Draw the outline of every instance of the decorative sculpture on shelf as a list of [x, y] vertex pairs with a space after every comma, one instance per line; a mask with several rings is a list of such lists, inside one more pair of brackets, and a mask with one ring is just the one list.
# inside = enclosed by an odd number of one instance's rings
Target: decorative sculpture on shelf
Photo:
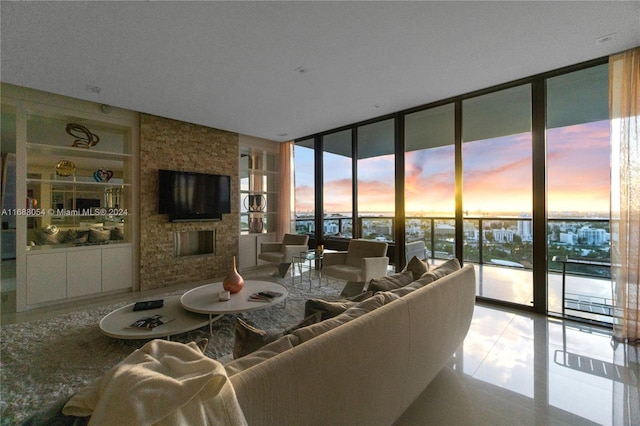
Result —
[[113, 171], [100, 168], [93, 173], [93, 177], [96, 182], [108, 182], [113, 176]]
[[259, 194], [257, 195], [247, 195], [245, 198], [243, 203], [248, 212], [264, 212], [266, 205], [266, 196]]
[[100, 140], [99, 136], [93, 133], [88, 129], [80, 124], [74, 123], [68, 123], [66, 127], [66, 132], [70, 135], [76, 138], [71, 147], [87, 148], [87, 149], [98, 144]]
[[75, 173], [76, 167], [74, 163], [70, 161], [66, 160], [60, 160], [57, 164], [55, 168], [56, 174], [59, 176], [63, 177], [67, 177], [72, 175]]
[[250, 233], [262, 233], [264, 228], [264, 224], [263, 219], [262, 217], [254, 217], [250, 219], [249, 225], [249, 229]]

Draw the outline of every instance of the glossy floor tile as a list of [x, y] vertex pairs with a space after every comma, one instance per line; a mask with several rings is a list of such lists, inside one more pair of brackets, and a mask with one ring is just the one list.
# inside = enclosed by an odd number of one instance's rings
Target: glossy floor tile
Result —
[[397, 423], [405, 425], [447, 424], [506, 425], [640, 425], [640, 348], [614, 343], [609, 329], [548, 318], [541, 315], [516, 312], [479, 304], [476, 308], [470, 330], [462, 348], [453, 359], [449, 371], [445, 369]]

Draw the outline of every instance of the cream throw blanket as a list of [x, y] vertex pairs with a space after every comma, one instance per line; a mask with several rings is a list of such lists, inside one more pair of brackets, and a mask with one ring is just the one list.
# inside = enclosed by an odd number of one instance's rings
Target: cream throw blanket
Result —
[[246, 421], [239, 405], [233, 388], [221, 363], [204, 356], [195, 343], [185, 344], [162, 340], [153, 340], [134, 352], [96, 381], [84, 388], [67, 402], [62, 414], [82, 417], [91, 416], [90, 425], [241, 425], [246, 425]]

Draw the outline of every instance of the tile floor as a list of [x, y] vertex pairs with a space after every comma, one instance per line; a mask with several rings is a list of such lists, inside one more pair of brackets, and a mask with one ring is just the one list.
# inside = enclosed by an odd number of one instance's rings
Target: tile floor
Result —
[[553, 319], [541, 315], [518, 312], [477, 304], [470, 330], [462, 348], [452, 360], [452, 370], [443, 373], [435, 380], [398, 423], [403, 425], [448, 424], [504, 425], [640, 425], [640, 348], [612, 343], [610, 329]]

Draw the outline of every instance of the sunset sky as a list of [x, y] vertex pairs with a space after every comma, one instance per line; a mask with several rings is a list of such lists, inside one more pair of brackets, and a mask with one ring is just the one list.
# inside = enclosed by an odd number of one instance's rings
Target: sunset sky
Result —
[[[596, 122], [547, 130], [548, 212], [609, 212], [609, 121]], [[463, 196], [464, 210], [473, 215], [480, 211], [484, 213], [532, 213], [531, 133], [527, 133], [463, 143]], [[405, 198], [407, 215], [426, 213], [454, 213], [454, 156], [453, 145], [425, 150], [408, 152], [405, 156]], [[392, 155], [358, 161], [358, 207], [361, 213], [371, 212], [394, 214], [394, 161]], [[351, 209], [351, 163], [349, 158], [325, 153], [324, 189], [325, 211], [348, 213]], [[296, 211], [313, 211], [313, 150], [296, 148]]]

